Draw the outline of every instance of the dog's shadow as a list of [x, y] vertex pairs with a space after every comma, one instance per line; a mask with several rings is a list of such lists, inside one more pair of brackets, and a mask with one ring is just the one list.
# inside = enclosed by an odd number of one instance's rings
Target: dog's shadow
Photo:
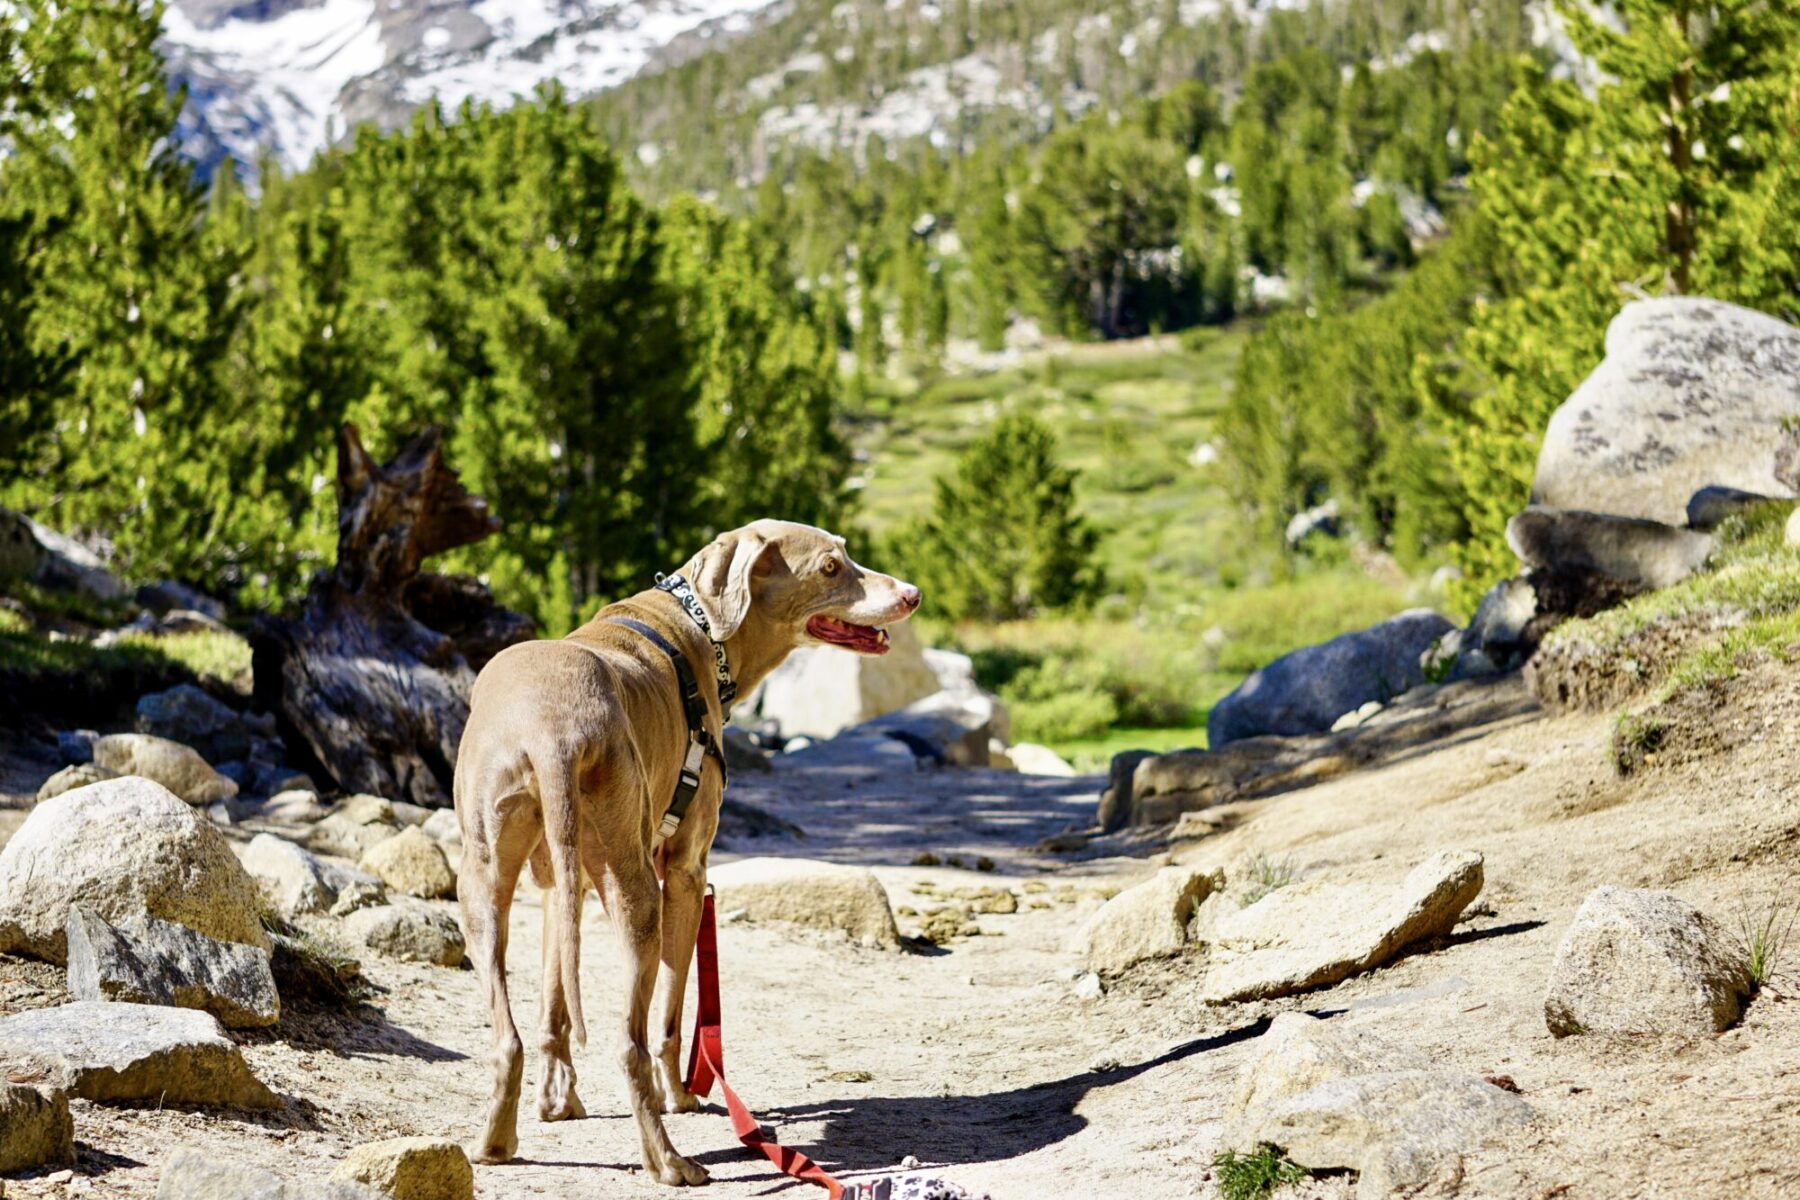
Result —
[[1258, 1037], [1271, 1026], [1269, 1017], [1220, 1034], [1194, 1039], [1144, 1062], [1082, 1073], [1010, 1091], [976, 1095], [865, 1097], [786, 1107], [766, 1114], [779, 1126], [792, 1121], [824, 1121], [816, 1142], [795, 1147], [822, 1158], [832, 1170], [849, 1173], [893, 1168], [907, 1154], [927, 1162], [948, 1165], [1011, 1159], [1051, 1146], [1084, 1129], [1088, 1121], [1074, 1111], [1090, 1091], [1122, 1083], [1148, 1071]]

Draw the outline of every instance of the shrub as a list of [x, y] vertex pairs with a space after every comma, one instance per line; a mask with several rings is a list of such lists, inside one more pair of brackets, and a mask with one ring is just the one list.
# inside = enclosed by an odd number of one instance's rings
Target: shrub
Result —
[[1246, 1155], [1228, 1151], [1220, 1154], [1213, 1160], [1213, 1172], [1224, 1200], [1266, 1200], [1278, 1187], [1301, 1182], [1308, 1178], [1308, 1171], [1289, 1159], [1275, 1146], [1264, 1144], [1254, 1152]]

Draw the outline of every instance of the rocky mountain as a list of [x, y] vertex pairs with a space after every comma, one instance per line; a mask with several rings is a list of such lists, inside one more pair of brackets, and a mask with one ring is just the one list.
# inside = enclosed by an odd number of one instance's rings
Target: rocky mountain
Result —
[[693, 47], [745, 30], [770, 0], [172, 0], [164, 16], [165, 48], [172, 72], [189, 88], [188, 137], [196, 155], [213, 161], [226, 152], [245, 162], [270, 152], [290, 169], [304, 165], [315, 152], [366, 121], [392, 128], [432, 96], [452, 107], [466, 99], [504, 103], [554, 79], [574, 94], [589, 94], [628, 79], [679, 41]]

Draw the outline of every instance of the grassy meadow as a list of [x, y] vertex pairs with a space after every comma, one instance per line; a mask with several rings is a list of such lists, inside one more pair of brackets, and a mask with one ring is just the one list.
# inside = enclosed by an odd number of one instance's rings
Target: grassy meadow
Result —
[[1240, 326], [1131, 341], [1060, 347], [998, 370], [951, 375], [934, 381], [881, 381], [850, 416], [850, 436], [859, 464], [858, 526], [878, 544], [931, 507], [934, 477], [952, 469], [958, 452], [1003, 413], [1023, 408], [1057, 430], [1061, 460], [1077, 470], [1080, 508], [1102, 534], [1099, 553], [1108, 577], [1107, 595], [1087, 615], [953, 626], [921, 616], [927, 640], [971, 653], [982, 681], [1009, 701], [1016, 739], [1048, 743], [1082, 769], [1099, 769], [1118, 749], [1204, 746], [1206, 712], [1250, 671], [1287, 651], [1375, 622], [1413, 603], [1429, 603], [1422, 585], [1382, 558], [1359, 566], [1339, 542], [1316, 555], [1289, 558], [1257, 539], [1222, 484], [1215, 431], [1248, 330]]

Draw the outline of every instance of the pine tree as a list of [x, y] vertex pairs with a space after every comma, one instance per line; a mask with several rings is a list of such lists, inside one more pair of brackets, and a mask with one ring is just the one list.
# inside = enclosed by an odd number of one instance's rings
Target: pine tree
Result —
[[895, 549], [932, 601], [933, 609], [952, 618], [1011, 619], [1077, 605], [1096, 597], [1104, 582], [1093, 560], [1098, 538], [1075, 508], [1075, 473], [1057, 463], [1055, 437], [1047, 427], [1025, 413], [1007, 415], [961, 453], [953, 474], [936, 479], [933, 512], [898, 538]]
[[37, 294], [25, 334], [32, 354], [69, 360], [71, 371], [35, 476], [10, 486], [7, 498], [75, 531], [114, 537], [127, 567], [139, 574], [171, 572], [208, 580], [233, 507], [232, 452], [253, 419], [218, 388], [215, 370], [238, 316], [234, 291], [243, 248], [204, 234], [205, 195], [175, 143], [183, 94], [169, 91], [156, 45], [163, 7], [161, 0], [22, 0], [16, 62], [31, 105], [9, 115], [10, 153], [3, 166], [7, 214], [42, 239]]

